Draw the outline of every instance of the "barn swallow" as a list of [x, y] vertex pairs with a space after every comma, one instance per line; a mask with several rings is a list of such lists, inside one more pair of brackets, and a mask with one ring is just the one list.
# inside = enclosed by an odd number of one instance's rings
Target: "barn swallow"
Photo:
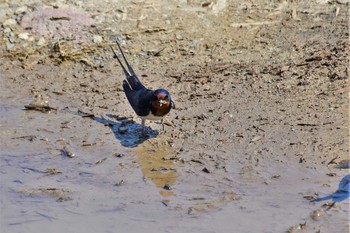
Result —
[[145, 87], [137, 76], [127, 60], [122, 49], [117, 41], [115, 41], [125, 62], [127, 69], [125, 67], [114, 50], [112, 46], [111, 47], [114, 56], [118, 61], [126, 77], [126, 80], [123, 80], [123, 89], [130, 104], [133, 109], [137, 115], [141, 118], [142, 122], [142, 133], [144, 136], [144, 128], [146, 120], [161, 120], [162, 125], [164, 131], [163, 117], [169, 113], [172, 108], [175, 108], [175, 104], [174, 104], [168, 91], [164, 89], [151, 90]]

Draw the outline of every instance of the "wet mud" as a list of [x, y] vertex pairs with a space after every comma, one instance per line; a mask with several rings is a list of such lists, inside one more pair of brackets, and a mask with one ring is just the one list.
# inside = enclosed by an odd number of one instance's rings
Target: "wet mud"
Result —
[[[30, 0], [20, 3], [13, 1], [0, 2], [1, 45], [0, 54], [0, 133], [1, 207], [0, 226], [1, 232], [63, 232], [339, 232], [349, 232], [349, 32], [349, 1], [309, 1], [305, 2], [281, 1], [137, 1], [60, 1], [54, 2]], [[142, 125], [128, 103], [122, 88], [123, 72], [114, 59], [110, 46], [115, 46], [116, 39], [120, 42], [141, 80], [149, 89], [166, 88], [171, 94], [176, 106], [167, 117], [164, 132], [159, 122], [146, 121], [146, 137], [141, 135]]]

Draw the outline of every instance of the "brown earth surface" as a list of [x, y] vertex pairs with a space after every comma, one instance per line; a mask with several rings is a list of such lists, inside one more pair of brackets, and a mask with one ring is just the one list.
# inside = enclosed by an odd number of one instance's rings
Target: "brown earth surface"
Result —
[[[90, 1], [51, 1], [25, 0], [20, 4], [10, 0], [0, 4], [0, 22], [2, 26], [0, 66], [1, 74], [0, 100], [1, 192], [1, 232], [63, 232], [332, 232], [349, 232], [349, 213], [348, 188], [344, 199], [326, 198], [319, 202], [309, 202], [335, 193], [342, 178], [349, 183], [349, 45], [349, 2], [320, 0], [300, 2], [288, 1], [185, 1]], [[159, 122], [146, 122], [149, 138], [142, 138], [140, 121], [130, 107], [121, 86], [123, 74], [112, 54], [110, 46], [116, 47], [115, 40], [120, 42], [130, 62], [145, 85], [151, 89], [162, 88], [168, 89], [177, 107], [169, 113], [164, 133]]]

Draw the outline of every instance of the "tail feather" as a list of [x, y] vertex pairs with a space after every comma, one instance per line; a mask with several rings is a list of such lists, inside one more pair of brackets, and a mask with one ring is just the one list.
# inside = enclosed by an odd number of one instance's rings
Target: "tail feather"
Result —
[[118, 61], [123, 70], [126, 77], [130, 76], [129, 72], [127, 71], [117, 55], [112, 46], [110, 46], [112, 51], [114, 55], [113, 59], [114, 58], [116, 58]]
[[118, 47], [121, 53], [128, 70], [125, 67], [122, 63], [118, 56], [111, 46], [112, 51], [114, 55], [114, 58], [116, 58], [121, 66], [126, 77], [128, 83], [129, 83], [132, 90], [136, 90], [140, 89], [145, 88], [130, 65], [127, 60], [122, 49], [121, 48], [117, 40], [116, 42]]
[[119, 43], [118, 42], [117, 40], [116, 42], [118, 47], [127, 66], [129, 70], [131, 75], [136, 76], [135, 72], [134, 71], [130, 65], [129, 64], [126, 58], [122, 49], [121, 48]]
[[[134, 102], [132, 97], [133, 95], [133, 91], [128, 83], [124, 80], [123, 83], [123, 89], [129, 102], [129, 103], [133, 103]], [[133, 107], [133, 104], [130, 105]]]

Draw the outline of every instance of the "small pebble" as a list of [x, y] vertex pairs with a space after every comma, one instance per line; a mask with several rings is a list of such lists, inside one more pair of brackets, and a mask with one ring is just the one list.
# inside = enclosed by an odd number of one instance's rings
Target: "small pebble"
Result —
[[14, 46], [15, 48], [15, 44], [9, 43], [11, 44], [7, 44], [7, 50], [9, 50], [13, 48]]
[[118, 181], [115, 185], [116, 186], [121, 186], [126, 182], [123, 180]]
[[14, 36], [10, 34], [12, 34], [12, 32], [11, 28], [7, 27], [6, 27], [3, 32], [5, 36]]
[[118, 158], [124, 157], [125, 155], [126, 154], [119, 153], [115, 153], [114, 156]]
[[19, 13], [17, 14], [22, 13], [23, 13], [28, 11], [28, 7], [24, 5], [25, 6], [22, 6], [16, 9], [16, 13]]
[[70, 158], [74, 158], [75, 156], [75, 155], [72, 151], [71, 149], [66, 146], [61, 150], [61, 151], [63, 155], [69, 157]]
[[46, 41], [45, 41], [44, 37], [42, 37], [38, 40], [37, 45], [40, 46], [44, 45]]
[[337, 0], [337, 3], [341, 4], [345, 4], [349, 3], [349, 0]]
[[316, 0], [316, 3], [323, 4], [328, 4], [329, 2], [329, 0]]
[[21, 33], [17, 36], [21, 39], [24, 40], [28, 40], [29, 38], [29, 33], [27, 32], [23, 33]]
[[206, 85], [203, 90], [205, 91], [209, 91], [210, 90], [210, 86], [208, 85]]
[[325, 212], [323, 209], [319, 209], [315, 210], [310, 213], [310, 217], [314, 220], [316, 221], [323, 217], [323, 215], [324, 217], [326, 213]]
[[4, 27], [9, 26], [16, 25], [17, 23], [18, 22], [14, 19], [10, 18], [11, 19], [7, 19], [3, 24]]
[[183, 40], [183, 36], [180, 34], [176, 34], [175, 36], [177, 40]]
[[98, 35], [94, 35], [93, 38], [93, 42], [97, 44], [101, 43], [103, 40], [102, 36]]
[[205, 167], [201, 170], [206, 173], [210, 173], [210, 171]]
[[163, 189], [167, 190], [171, 190], [172, 189], [170, 185], [169, 184], [165, 184], [163, 188]]
[[18, 39], [16, 37], [12, 36], [7, 39], [12, 43], [17, 43], [18, 41]]

